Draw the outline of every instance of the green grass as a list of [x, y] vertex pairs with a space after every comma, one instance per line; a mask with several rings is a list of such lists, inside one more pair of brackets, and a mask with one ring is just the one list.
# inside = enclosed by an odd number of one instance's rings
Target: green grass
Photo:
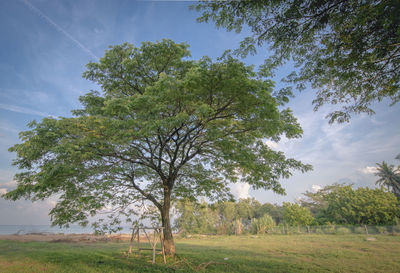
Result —
[[400, 236], [379, 235], [375, 237], [377, 241], [367, 241], [365, 235], [269, 235], [265, 236], [225, 236], [193, 237], [189, 239], [176, 239], [177, 257], [168, 259], [167, 265], [163, 264], [160, 256], [157, 257], [157, 264], [152, 266], [150, 252], [146, 252], [142, 257], [132, 256], [128, 259], [124, 254], [128, 248], [128, 243], [59, 243], [0, 241], [0, 272], [197, 272], [345, 272], [399, 272], [400, 266]]

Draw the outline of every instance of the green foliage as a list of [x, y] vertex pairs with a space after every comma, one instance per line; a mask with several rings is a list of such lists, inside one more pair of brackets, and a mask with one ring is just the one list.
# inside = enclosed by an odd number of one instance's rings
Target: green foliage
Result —
[[261, 233], [256, 231], [263, 227], [269, 229], [276, 225], [274, 219], [266, 213], [260, 215], [260, 209], [263, 207], [273, 207], [275, 206], [267, 203], [263, 205], [253, 198], [241, 199], [236, 202], [228, 201], [209, 204], [204, 202], [200, 203], [195, 201], [183, 200], [178, 201], [175, 207], [178, 216], [175, 221], [175, 228], [182, 233], [199, 234], [219, 234], [223, 235], [230, 234], [245, 234], [250, 232]]
[[396, 169], [394, 165], [388, 165], [384, 160], [381, 164], [377, 163], [377, 172], [374, 174], [380, 178], [376, 181], [377, 186], [378, 185], [383, 186], [390, 190], [400, 199], [400, 167], [399, 165]]
[[[364, 226], [359, 230], [359, 225], [396, 225], [400, 214], [400, 204], [395, 195], [382, 189], [359, 188], [354, 191], [350, 185], [335, 184], [329, 185], [314, 193], [309, 192], [305, 194], [309, 199], [302, 199], [301, 204], [284, 203], [282, 207], [266, 203], [262, 205], [254, 199], [242, 199], [237, 202], [219, 202], [209, 205], [203, 204], [209, 209], [201, 216], [201, 207], [196, 203], [188, 203], [185, 208], [178, 209], [177, 228], [186, 232], [191, 233], [241, 234], [250, 232], [254, 234], [262, 234], [271, 229], [278, 224], [278, 230], [285, 234], [313, 232], [327, 234], [343, 234], [353, 232], [365, 233]], [[184, 223], [196, 223], [202, 219], [207, 223], [211, 223], [215, 226], [208, 225], [205, 229], [194, 228]], [[272, 216], [264, 211], [279, 212], [282, 216], [282, 221], [278, 222]], [[372, 233], [378, 233], [378, 228], [374, 232], [374, 227], [370, 227]], [[315, 219], [310, 211], [311, 207], [314, 211]], [[253, 216], [250, 222], [247, 216]]]
[[373, 225], [388, 224], [392, 224], [395, 220], [396, 216], [398, 217], [400, 212], [399, 203], [395, 195], [382, 189], [359, 188], [354, 191], [351, 186], [344, 186], [346, 187], [341, 187], [325, 195], [324, 199], [327, 203], [327, 207], [322, 209], [320, 216], [338, 224], [369, 224]]
[[339, 235], [350, 234], [351, 232], [351, 230], [349, 228], [345, 227], [339, 227], [335, 229], [335, 234], [341, 234]]
[[259, 218], [253, 218], [251, 222], [251, 227], [253, 235], [254, 234], [264, 234], [269, 230], [270, 230], [277, 225], [276, 224], [272, 217], [270, 215], [266, 214]]
[[258, 72], [226, 53], [216, 63], [206, 56], [197, 61], [189, 59], [190, 55], [187, 44], [177, 44], [170, 40], [152, 43], [146, 41], [139, 48], [127, 43], [110, 47], [99, 61], [89, 63], [83, 76], [101, 87], [102, 92], [93, 91], [80, 98], [83, 109], [73, 111], [75, 118], [45, 118], [40, 122], [31, 122], [29, 131], [20, 133], [21, 142], [8, 149], [17, 154], [14, 164], [22, 170], [16, 177], [18, 188], [6, 194], [6, 198], [14, 200], [20, 198], [43, 199], [53, 195], [59, 196], [59, 202], [50, 212], [54, 224], [64, 226], [72, 222], [87, 224], [88, 218], [109, 207], [113, 208], [110, 224], [120, 225], [120, 217], [131, 217], [143, 203], [152, 203], [159, 211], [169, 244], [172, 239], [169, 214], [172, 199], [187, 198], [193, 200], [199, 196], [222, 200], [230, 198], [228, 183], [237, 182], [240, 178], [256, 189], [272, 190], [278, 193], [285, 193], [278, 180], [290, 176], [293, 170], [308, 171], [311, 167], [293, 159], [287, 159], [282, 152], [273, 151], [265, 143], [265, 139], [277, 140], [282, 136], [296, 138], [301, 136], [302, 130], [289, 109], [278, 109], [279, 103], [272, 95], [273, 84], [265, 75], [264, 69]]
[[307, 208], [302, 207], [298, 204], [288, 203], [290, 202], [284, 202], [283, 205], [283, 218], [284, 222], [291, 226], [308, 226], [312, 224], [314, 220], [314, 219], [310, 212]]
[[271, 216], [278, 225], [283, 219], [282, 208], [283, 207], [273, 204], [269, 203], [265, 203], [255, 211], [255, 218], [259, 218], [263, 216], [265, 214], [267, 214]]
[[387, 227], [383, 226], [378, 226], [377, 228], [379, 233], [382, 234], [388, 233], [387, 232]]
[[220, 202], [216, 204], [214, 204], [214, 208], [216, 209], [218, 217], [217, 227], [216, 227], [218, 235], [219, 234], [235, 234], [234, 221], [238, 219], [236, 212], [235, 203], [230, 201], [226, 201], [228, 202]]
[[354, 233], [359, 234], [365, 234], [366, 232], [364, 227], [355, 227], [354, 229]]
[[261, 205], [256, 199], [252, 198], [247, 198], [245, 199], [240, 199], [235, 206], [236, 214], [236, 218], [245, 219], [249, 220], [255, 217], [256, 212], [260, 209]]
[[301, 198], [300, 201], [301, 206], [309, 209], [311, 213], [316, 219], [317, 223], [324, 224], [333, 220], [330, 219], [324, 219], [325, 215], [321, 214], [322, 212], [328, 205], [327, 201], [323, 198], [332, 191], [335, 191], [347, 186], [348, 185], [335, 183], [334, 184], [326, 186], [315, 192], [307, 191], [303, 194], [306, 198]]
[[[343, 104], [342, 108], [329, 114], [330, 121], [344, 122], [349, 120], [351, 114], [363, 112], [370, 114], [374, 113], [370, 105], [385, 98], [394, 104], [400, 101], [399, 83], [400, 79], [400, 6], [397, 0], [380, 1], [376, 0], [361, 1], [357, 0], [346, 1], [338, 0], [329, 1], [307, 0], [245, 1], [215, 1], [203, 1], [195, 7], [203, 12], [198, 21], [203, 22], [214, 21], [217, 26], [238, 32], [247, 25], [253, 34], [242, 41], [239, 53], [245, 55], [256, 52], [256, 46], [267, 44], [273, 55], [265, 62], [269, 64], [280, 65], [287, 61], [293, 60], [296, 66], [300, 68], [300, 73], [293, 72], [287, 80], [296, 84], [299, 89], [305, 88], [307, 83], [318, 90], [317, 97], [313, 102], [316, 110], [326, 103]], [[287, 100], [288, 89], [284, 89], [281, 96]]]
[[377, 189], [359, 188], [353, 191], [352, 185], [338, 184], [334, 184], [326, 186], [317, 192], [308, 192], [304, 193], [305, 198], [300, 201], [302, 206], [310, 209], [315, 218], [316, 222], [322, 225], [329, 223], [346, 224], [370, 224], [377, 225], [381, 224], [388, 225], [393, 224], [397, 215], [399, 215], [400, 211], [398, 204], [394, 195], [381, 189]]
[[209, 206], [204, 200], [200, 203], [196, 202], [191, 202], [187, 200], [181, 200], [177, 202], [175, 207], [177, 212], [179, 213], [179, 217], [175, 221], [175, 227], [179, 230], [177, 231], [186, 234], [215, 234], [216, 232], [217, 213], [209, 207]]

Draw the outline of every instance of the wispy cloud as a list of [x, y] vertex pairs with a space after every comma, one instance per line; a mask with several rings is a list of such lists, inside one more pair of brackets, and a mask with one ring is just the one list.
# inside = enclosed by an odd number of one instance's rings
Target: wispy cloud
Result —
[[52, 26], [59, 32], [65, 36], [74, 43], [85, 52], [97, 60], [99, 59], [94, 53], [65, 30], [54, 21], [51, 19], [40, 10], [27, 0], [21, 0], [27, 7], [36, 13], [39, 17], [43, 18], [46, 22]]
[[25, 114], [34, 115], [45, 117], [54, 117], [54, 116], [44, 112], [38, 111], [31, 109], [23, 107], [13, 105], [1, 104], [0, 105], [0, 109], [2, 109], [14, 112], [21, 113]]
[[377, 173], [377, 167], [371, 166], [366, 166], [368, 167], [358, 169], [358, 171], [359, 171], [365, 174], [373, 174]]

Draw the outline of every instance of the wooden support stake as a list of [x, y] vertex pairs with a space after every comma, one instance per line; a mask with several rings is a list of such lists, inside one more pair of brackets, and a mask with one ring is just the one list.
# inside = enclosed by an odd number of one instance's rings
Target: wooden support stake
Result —
[[162, 252], [164, 264], [166, 264], [165, 248], [164, 247], [163, 233], [163, 229], [160, 229], [159, 235], [160, 237], [160, 241]]
[[155, 264], [155, 256], [156, 242], [157, 244], [156, 239], [156, 232], [154, 229], [153, 234], [153, 254], [152, 263]]
[[136, 232], [135, 228], [132, 228], [132, 232], [129, 246], [128, 255], [127, 254], [128, 258], [132, 252], [134, 237], [135, 239]]
[[137, 243], [138, 249], [138, 255], [140, 258], [140, 239], [139, 226], [137, 229], [137, 235], [138, 239]]
[[[136, 230], [137, 242], [137, 246], [138, 256], [140, 256], [140, 251], [143, 250], [152, 250], [152, 263], [155, 264], [155, 258], [156, 254], [162, 254], [164, 263], [166, 263], [165, 249], [163, 237], [162, 238], [163, 232], [163, 227], [140, 227], [138, 226]], [[150, 248], [141, 248], [140, 245], [140, 229], [142, 229], [150, 245]], [[134, 238], [135, 238], [134, 231], [133, 231], [130, 244], [130, 248], [128, 252], [128, 256], [131, 252]], [[152, 240], [150, 235], [152, 235], [146, 232], [147, 228], [153, 230], [153, 237]], [[157, 244], [159, 239], [160, 240], [161, 248], [162, 249], [157, 249]]]

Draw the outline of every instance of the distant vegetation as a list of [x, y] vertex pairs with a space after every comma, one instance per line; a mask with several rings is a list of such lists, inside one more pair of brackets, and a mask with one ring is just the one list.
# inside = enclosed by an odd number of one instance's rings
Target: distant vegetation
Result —
[[244, 234], [248, 233], [259, 234], [265, 233], [274, 228], [287, 227], [334, 225], [396, 225], [400, 216], [399, 202], [394, 194], [382, 188], [378, 189], [361, 188], [353, 189], [351, 185], [334, 184], [325, 187], [316, 192], [304, 192], [304, 198], [297, 203], [284, 203], [282, 206], [268, 203], [262, 204], [254, 199], [241, 199], [237, 202], [228, 201], [224, 202], [208, 203], [204, 201], [199, 202], [184, 200], [178, 202], [176, 208], [179, 215], [175, 222], [175, 228], [180, 232], [194, 234]]

